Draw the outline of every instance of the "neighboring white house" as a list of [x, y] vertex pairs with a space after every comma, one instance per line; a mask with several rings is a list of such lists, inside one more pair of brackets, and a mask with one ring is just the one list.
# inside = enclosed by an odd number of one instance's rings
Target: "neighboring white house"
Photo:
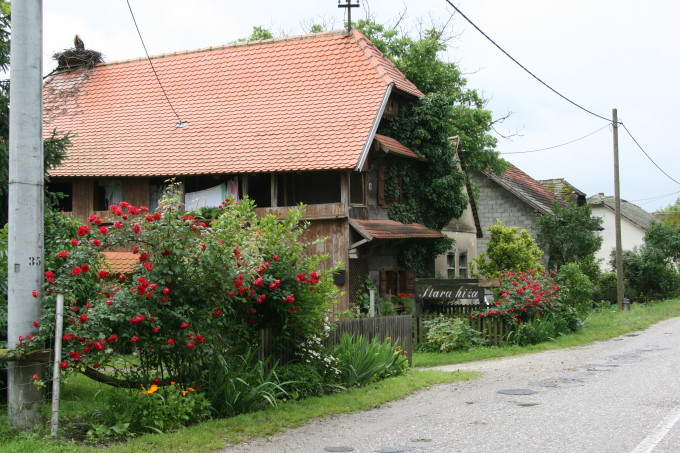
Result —
[[[603, 271], [611, 270], [612, 266], [610, 265], [611, 255], [616, 246], [615, 225], [615, 202], [613, 196], [605, 196], [602, 192], [588, 198], [587, 202], [592, 206], [592, 216], [603, 218], [602, 229], [598, 234], [603, 238], [602, 246], [596, 254], [596, 259], [601, 259], [600, 266]], [[621, 199], [621, 232], [622, 250], [631, 250], [635, 247], [643, 245], [645, 231], [650, 224], [654, 220], [653, 215], [647, 212], [638, 206]]]

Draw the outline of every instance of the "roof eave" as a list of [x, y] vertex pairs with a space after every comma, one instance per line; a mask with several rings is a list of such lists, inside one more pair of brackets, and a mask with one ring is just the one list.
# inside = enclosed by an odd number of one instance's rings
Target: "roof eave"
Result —
[[361, 171], [365, 163], [379, 125], [383, 115], [393, 89], [394, 83], [390, 83], [387, 87], [377, 113], [374, 119], [366, 141], [363, 148], [362, 152], [354, 169], [356, 171]]

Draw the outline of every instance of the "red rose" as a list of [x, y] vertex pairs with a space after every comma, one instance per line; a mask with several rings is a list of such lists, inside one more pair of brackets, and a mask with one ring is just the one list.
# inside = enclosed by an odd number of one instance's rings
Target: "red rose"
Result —
[[168, 345], [173, 346], [175, 345], [175, 343], [174, 339], [170, 338], [167, 341]]
[[114, 334], [112, 334], [112, 335], [108, 337], [108, 341], [111, 342], [115, 342], [118, 338], [118, 336]]
[[164, 295], [168, 295], [172, 292], [171, 291], [168, 287], [165, 287], [162, 291], [162, 292]]
[[38, 328], [39, 326], [39, 322], [35, 321], [32, 322], [34, 323], [32, 323], [34, 327]]
[[190, 349], [190, 350], [194, 348], [195, 346], [195, 344], [190, 342], [190, 343], [187, 344], [188, 349]]
[[131, 343], [132, 341], [133, 343], [138, 341], [139, 339], [139, 337], [138, 336], [134, 336], [130, 339]]
[[293, 307], [291, 307], [289, 311], [292, 313], [296, 313], [298, 310], [297, 308]]
[[67, 369], [69, 365], [68, 362], [64, 361], [61, 361], [59, 365], [61, 369]]
[[260, 304], [261, 303], [265, 301], [263, 300], [265, 300], [267, 296], [265, 295], [261, 295], [256, 301], [256, 303]]
[[115, 228], [119, 229], [122, 228], [122, 224], [120, 222], [116, 222], [113, 224]]
[[90, 268], [89, 265], [85, 264], [84, 263], [81, 267], [81, 268], [83, 272], [88, 272]]
[[160, 220], [161, 218], [161, 214], [160, 212], [156, 212], [153, 216], [154, 219], [156, 220]]
[[145, 262], [147, 263], [144, 263], [144, 267], [145, 267], [147, 271], [151, 271], [153, 268], [153, 264], [149, 262]]
[[189, 327], [189, 324], [185, 322], [184, 322], [180, 324], [180, 328], [184, 329]]
[[165, 257], [166, 256], [170, 255], [170, 251], [169, 251], [166, 249], [160, 254]]
[[142, 262], [144, 262], [148, 260], [148, 254], [146, 253], [141, 253], [139, 257], [139, 261]]
[[32, 295], [34, 298], [38, 298], [38, 291], [36, 290], [32, 290]]
[[160, 378], [157, 377], [152, 380], [152, 383], [157, 385], [161, 382]]
[[153, 327], [151, 330], [152, 333], [158, 333], [160, 329], [157, 327]]
[[280, 261], [279, 260], [279, 256], [275, 254], [274, 256], [273, 254], [273, 260], [276, 262]]
[[57, 253], [57, 258], [68, 258], [69, 255], [67, 251], [61, 251]]
[[132, 229], [135, 234], [139, 234], [141, 230], [141, 227], [137, 224], [135, 224], [132, 228]]
[[73, 246], [77, 246], [81, 244], [78, 240], [77, 238], [73, 238], [72, 240], [71, 238], [71, 243]]
[[78, 236], [85, 236], [89, 233], [90, 229], [87, 225], [81, 225], [80, 227], [79, 225], [77, 232]]
[[101, 246], [101, 242], [97, 239], [94, 239], [92, 242], [92, 243], [95, 247], [99, 247]]
[[88, 316], [84, 314], [83, 314], [79, 316], [78, 319], [80, 323], [84, 323], [88, 321]]
[[82, 268], [78, 266], [74, 266], [71, 271], [70, 276], [76, 276], [82, 273], [83, 272]]
[[212, 315], [212, 317], [218, 317], [220, 316], [222, 312], [221, 309], [217, 308], [219, 309], [215, 309]]
[[111, 306], [113, 305], [113, 301], [111, 300], [106, 300], [106, 305]]
[[261, 278], [257, 278], [253, 283], [252, 285], [256, 287], [261, 287], [264, 282], [265, 281]]
[[101, 279], [107, 278], [109, 276], [109, 272], [105, 270], [102, 270], [98, 272], [98, 277]]
[[104, 235], [108, 235], [109, 232], [107, 227], [105, 226], [101, 226], [99, 229], [100, 233]]

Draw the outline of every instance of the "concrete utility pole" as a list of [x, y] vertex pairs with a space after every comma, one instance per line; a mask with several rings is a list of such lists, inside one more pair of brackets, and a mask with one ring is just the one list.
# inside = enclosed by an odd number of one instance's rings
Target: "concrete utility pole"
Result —
[[613, 109], [613, 135], [614, 157], [614, 174], [615, 196], [615, 230], [616, 244], [615, 253], [617, 281], [617, 302], [620, 308], [624, 309], [624, 291], [623, 278], [622, 255], [621, 226], [621, 206], [620, 193], [619, 170], [618, 128], [617, 109]]
[[[11, 105], [9, 141], [9, 211], [8, 264], [8, 349], [14, 349], [18, 343], [19, 336], [27, 337], [38, 333], [32, 322], [41, 319], [41, 307], [44, 254], [43, 248], [44, 202], [44, 168], [42, 130], [42, 0], [23, 0], [12, 2], [11, 39], [10, 101]], [[40, 404], [42, 400], [42, 392], [32, 384], [32, 375], [42, 375], [42, 366], [36, 362], [8, 362], [8, 412], [11, 423], [18, 428], [34, 427], [40, 420]], [[32, 290], [38, 290], [38, 299], [32, 298]]]

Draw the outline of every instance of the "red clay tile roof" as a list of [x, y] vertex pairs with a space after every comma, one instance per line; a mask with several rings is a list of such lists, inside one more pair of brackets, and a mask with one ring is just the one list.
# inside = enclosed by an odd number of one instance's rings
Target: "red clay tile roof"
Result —
[[366, 232], [370, 237], [366, 239], [392, 239], [415, 238], [439, 238], [444, 237], [442, 233], [436, 230], [430, 229], [421, 224], [415, 223], [405, 224], [392, 220], [365, 220], [351, 219], [350, 224], [364, 236]]
[[375, 134], [375, 139], [386, 151], [398, 154], [407, 157], [423, 161], [428, 161], [424, 158], [415, 153], [414, 151], [392, 138], [379, 134]]
[[489, 172], [484, 172], [488, 177], [543, 214], [551, 214], [554, 202], [554, 200], [564, 205], [564, 201], [538, 182], [511, 164], [501, 177]]
[[341, 31], [229, 45], [152, 57], [153, 64], [174, 109], [187, 126], [175, 128], [178, 119], [170, 108], [148, 61], [143, 59], [102, 64], [90, 70], [78, 70], [52, 75], [44, 84], [44, 129], [46, 136], [54, 129], [72, 134], [73, 145], [64, 164], [49, 173], [57, 177], [156, 176], [199, 174], [348, 169], [356, 167], [384, 98], [391, 83], [397, 92], [418, 96], [423, 94], [357, 30], [347, 36]]
[[117, 274], [122, 273], [132, 273], [139, 263], [138, 257], [130, 252], [118, 252], [106, 251], [101, 253], [104, 255], [105, 261], [109, 268], [110, 272]]

